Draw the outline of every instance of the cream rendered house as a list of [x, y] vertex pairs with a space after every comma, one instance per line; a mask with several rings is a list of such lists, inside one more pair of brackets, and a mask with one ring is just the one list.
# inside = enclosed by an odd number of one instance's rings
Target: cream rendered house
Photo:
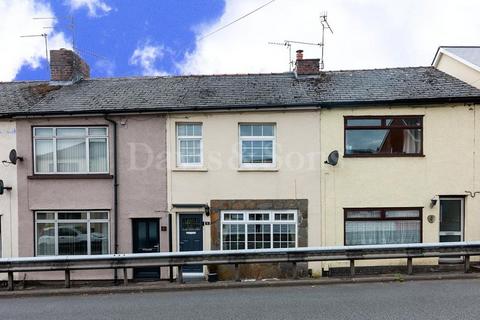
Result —
[[439, 47], [432, 63], [432, 66], [465, 82], [480, 89], [480, 46], [442, 46]]
[[[227, 108], [223, 110], [176, 113], [169, 114], [167, 119], [168, 179], [168, 194], [169, 208], [176, 223], [177, 236], [173, 241], [175, 250], [181, 251], [189, 234], [201, 233], [197, 249], [230, 250], [303, 246], [305, 242], [277, 243], [283, 237], [275, 217], [292, 210], [292, 233], [288, 235], [296, 239], [306, 236], [308, 246], [331, 246], [480, 240], [480, 218], [475, 213], [480, 203], [474, 196], [479, 192], [477, 167], [480, 159], [478, 155], [478, 104], [480, 91], [431, 67], [319, 72], [313, 60], [297, 60], [296, 78], [313, 101], [310, 106], [290, 107], [286, 110], [247, 109], [241, 112]], [[264, 163], [265, 145], [257, 144], [259, 151], [255, 163], [251, 163], [251, 147], [255, 141], [266, 141], [273, 146], [273, 157]], [[317, 274], [345, 265], [341, 263], [310, 263], [307, 267]], [[205, 225], [182, 233], [182, 221], [196, 216]], [[324, 163], [331, 151], [338, 151], [340, 157], [337, 164]], [[269, 270], [245, 270], [244, 276], [267, 275]], [[368, 265], [404, 265], [405, 261], [377, 261]], [[314, 65], [307, 74], [298, 74], [298, 64]], [[308, 215], [301, 217], [301, 213], [299, 198], [306, 201]], [[436, 260], [429, 259], [421, 263], [436, 264]], [[302, 222], [307, 232], [300, 234]], [[226, 277], [231, 276], [228, 270], [223, 270]]]
[[[301, 87], [302, 83], [289, 73], [276, 74], [237, 75], [202, 78], [212, 83], [211, 95], [220, 94], [221, 90], [216, 89], [214, 81], [231, 90], [244, 90], [239, 93], [227, 93], [238, 98], [229, 100], [238, 104], [227, 107], [221, 104], [214, 110], [200, 110], [196, 112], [171, 112], [167, 116], [168, 184], [168, 201], [175, 232], [172, 241], [173, 250], [234, 250], [307, 246], [318, 246], [322, 244], [318, 227], [321, 223], [320, 197], [321, 193], [320, 160], [320, 111]], [[271, 266], [261, 270], [263, 275], [287, 272]], [[241, 272], [246, 275], [258, 272], [249, 266], [243, 266]], [[186, 270], [195, 273], [203, 273], [202, 266]]]

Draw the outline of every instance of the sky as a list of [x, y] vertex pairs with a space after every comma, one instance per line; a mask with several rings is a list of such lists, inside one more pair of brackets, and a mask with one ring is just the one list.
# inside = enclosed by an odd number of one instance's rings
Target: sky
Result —
[[[21, 36], [47, 33], [49, 49], [72, 48], [74, 42], [77, 52], [90, 64], [92, 77], [165, 76], [163, 75], [284, 72], [289, 70], [289, 52], [287, 47], [268, 43], [289, 40], [316, 43], [321, 42], [320, 14], [326, 12], [334, 34], [327, 32], [325, 39], [325, 70], [360, 69], [430, 65], [438, 45], [480, 45], [480, 1], [475, 0], [207, 0], [0, 0], [0, 81], [49, 79], [48, 64], [45, 55], [44, 38]], [[292, 50], [304, 49], [305, 58], [320, 58], [320, 47], [293, 43]], [[259, 7], [269, 4], [243, 19], [216, 33], [212, 32]], [[75, 26], [73, 34], [71, 27], [72, 16]]]

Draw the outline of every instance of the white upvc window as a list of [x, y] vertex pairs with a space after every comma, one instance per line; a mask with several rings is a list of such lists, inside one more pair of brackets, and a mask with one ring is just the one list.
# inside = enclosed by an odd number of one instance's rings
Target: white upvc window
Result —
[[221, 218], [222, 227], [221, 230], [221, 250], [267, 249], [276, 248], [293, 248], [297, 247], [298, 237], [297, 210], [240, 210], [236, 211], [230, 210], [228, 211], [222, 211]]
[[35, 213], [35, 250], [36, 256], [71, 255], [89, 255], [108, 254], [110, 245], [109, 238], [109, 215], [107, 211], [39, 211]]
[[246, 168], [255, 168], [259, 167], [270, 168], [276, 166], [276, 131], [275, 124], [269, 123], [256, 123], [252, 124], [240, 124], [239, 127], [240, 166]]
[[38, 174], [80, 174], [101, 173], [105, 174], [109, 172], [108, 132], [108, 127], [98, 126], [93, 127], [33, 127], [34, 172]]
[[177, 167], [199, 167], [203, 165], [203, 146], [202, 123], [177, 123], [176, 127], [177, 143]]

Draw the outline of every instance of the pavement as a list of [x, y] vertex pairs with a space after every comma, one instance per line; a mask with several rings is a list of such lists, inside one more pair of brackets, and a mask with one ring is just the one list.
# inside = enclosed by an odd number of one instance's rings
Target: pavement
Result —
[[98, 320], [109, 319], [210, 319], [260, 319], [264, 320], [301, 319], [341, 319], [364, 320], [387, 319], [391, 320], [404, 319], [478, 319], [480, 314], [480, 279], [453, 279], [442, 281], [414, 281], [339, 283], [326, 286], [320, 285], [254, 288], [250, 287], [221, 289], [213, 288], [204, 291], [180, 290], [165, 292], [146, 292], [69, 296], [25, 297], [21, 299], [13, 298], [0, 299], [0, 319], [5, 320], [16, 320], [94, 319]]

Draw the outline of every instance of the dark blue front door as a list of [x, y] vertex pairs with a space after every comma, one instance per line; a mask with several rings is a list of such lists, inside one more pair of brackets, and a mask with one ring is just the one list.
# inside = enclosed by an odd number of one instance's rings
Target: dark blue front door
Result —
[[[179, 217], [180, 246], [179, 247], [180, 251], [203, 251], [203, 214], [180, 214]], [[183, 268], [184, 272], [202, 272], [202, 265], [194, 265], [190, 266], [186, 266]]]

